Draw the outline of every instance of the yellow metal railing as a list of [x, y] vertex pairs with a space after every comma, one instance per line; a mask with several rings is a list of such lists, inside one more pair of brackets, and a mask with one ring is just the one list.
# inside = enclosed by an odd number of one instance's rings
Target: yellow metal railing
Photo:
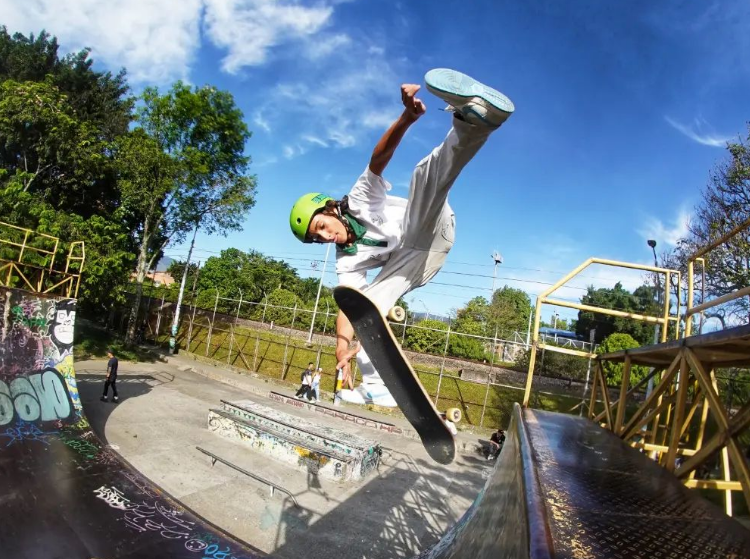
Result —
[[54, 294], [77, 298], [85, 259], [85, 248], [83, 240], [70, 243], [66, 256], [64, 269], [60, 270], [55, 267], [60, 250], [60, 239], [56, 237], [6, 223], [0, 221], [0, 285], [8, 287], [17, 287], [37, 293]]
[[[596, 258], [589, 258], [537, 297], [528, 372], [525, 387], [523, 406], [528, 406], [530, 400], [537, 349], [570, 354], [592, 359], [596, 354], [563, 348], [539, 342], [539, 331], [543, 305], [547, 304], [637, 320], [661, 325], [661, 342], [667, 341], [669, 322], [678, 323], [675, 332], [677, 337], [679, 330], [680, 272], [676, 270], [653, 266]], [[658, 316], [646, 315], [592, 306], [549, 297], [572, 279], [593, 264], [599, 264], [621, 268], [641, 270], [665, 275], [663, 313]], [[677, 278], [677, 312], [674, 316], [670, 314], [670, 292], [671, 278], [674, 274]]]

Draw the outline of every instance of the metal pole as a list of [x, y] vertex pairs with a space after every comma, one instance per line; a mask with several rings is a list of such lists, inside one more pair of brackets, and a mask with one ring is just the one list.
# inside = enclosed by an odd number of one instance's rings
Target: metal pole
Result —
[[444, 353], [439, 375], [439, 379], [436, 394], [435, 403], [436, 408], [438, 404], [442, 379], [444, 371], [444, 367], [447, 355], [447, 352], [449, 344], [449, 340], [451, 331], [451, 323], [449, 318], [448, 328], [446, 338], [446, 342], [444, 348]]
[[324, 277], [329, 256], [330, 248], [333, 243], [328, 243], [327, 246], [325, 258], [318, 287], [311, 323], [307, 343], [311, 344], [312, 340], [313, 332], [318, 305], [323, 283]]
[[230, 343], [227, 360], [227, 364], [231, 364], [230, 362], [231, 358], [231, 354], [233, 347], [234, 336], [234, 332], [239, 315], [243, 297], [243, 293], [241, 289], [237, 288], [240, 292], [240, 298], [238, 303], [238, 307], [234, 323], [231, 328], [230, 333]]
[[187, 350], [189, 352], [191, 351], [192, 333], [194, 322], [195, 321], [196, 307], [195, 301], [193, 299], [193, 304], [192, 315], [189, 327], [188, 335]]
[[215, 307], [214, 305], [212, 320], [209, 329], [206, 346], [205, 356], [207, 356], [211, 341], [213, 327], [214, 327], [216, 311], [217, 310], [219, 295], [218, 288], [216, 291]]
[[532, 320], [534, 312], [534, 308], [531, 304], [528, 323], [526, 340], [525, 347], [528, 350], [530, 342]]
[[488, 372], [488, 376], [486, 389], [485, 396], [482, 409], [482, 413], [480, 419], [480, 429], [483, 425], [483, 421], [485, 416], [488, 397], [491, 382], [492, 378], [494, 361], [497, 349], [497, 326], [496, 324], [495, 334], [493, 340], [492, 353], [490, 363], [490, 371]]
[[[656, 291], [657, 303], [660, 307], [661, 304], [661, 290], [658, 272], [654, 272]], [[652, 249], [654, 260], [654, 266], [658, 268], [658, 258], [655, 250], [656, 244], [656, 240], [648, 240], [647, 243]], [[653, 374], [648, 382], [647, 387], [646, 397], [650, 396], [653, 390], [654, 383]], [[655, 327], [653, 343], [658, 345], [660, 330], [660, 325], [656, 323]], [[652, 367], [650, 372], [653, 372], [654, 368]]]

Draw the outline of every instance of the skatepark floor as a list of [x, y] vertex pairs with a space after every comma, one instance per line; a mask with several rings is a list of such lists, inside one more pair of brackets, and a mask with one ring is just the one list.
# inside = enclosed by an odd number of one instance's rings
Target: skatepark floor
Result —
[[[277, 557], [340, 558], [410, 557], [437, 542], [444, 531], [455, 523], [472, 503], [495, 463], [483, 460], [477, 435], [459, 433], [459, 457], [446, 467], [432, 461], [418, 440], [361, 427], [276, 402], [262, 396], [272, 390], [292, 395], [293, 391], [275, 386], [264, 379], [240, 374], [179, 355], [137, 363], [121, 361], [118, 377], [120, 404], [99, 402], [104, 379], [105, 360], [78, 361], [76, 369], [82, 403], [94, 431], [114, 450], [157, 485], [203, 517], [255, 547]], [[209, 408], [219, 407], [221, 400], [249, 399], [269, 407], [379, 442], [385, 448], [378, 471], [361, 482], [332, 482], [309, 472], [298, 471], [208, 431], [207, 416]], [[196, 450], [197, 445], [290, 491], [300, 505], [299, 509], [281, 491], [271, 495], [267, 486], [220, 463], [211, 466], [211, 459]], [[372, 418], [378, 414], [349, 405], [347, 411]], [[381, 421], [408, 426], [403, 419], [379, 416]]]

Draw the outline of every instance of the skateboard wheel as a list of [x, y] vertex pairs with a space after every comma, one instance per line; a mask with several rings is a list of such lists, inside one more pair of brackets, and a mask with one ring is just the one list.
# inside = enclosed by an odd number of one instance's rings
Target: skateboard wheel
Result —
[[406, 314], [403, 308], [399, 306], [394, 306], [389, 310], [387, 314], [387, 318], [393, 321], [402, 322], [406, 318]]
[[445, 413], [447, 419], [453, 423], [457, 423], [461, 420], [462, 414], [461, 410], [457, 408], [448, 408]]

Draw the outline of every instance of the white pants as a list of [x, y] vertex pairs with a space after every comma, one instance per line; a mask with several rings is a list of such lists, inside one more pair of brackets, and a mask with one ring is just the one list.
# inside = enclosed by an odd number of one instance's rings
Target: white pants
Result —
[[[400, 246], [390, 254], [389, 258], [373, 281], [364, 291], [378, 306], [384, 315], [404, 294], [428, 283], [441, 269], [454, 242], [455, 234], [455, 216], [447, 201], [449, 191], [463, 168], [479, 150], [486, 141], [492, 129], [482, 126], [474, 126], [453, 117], [453, 126], [444, 141], [417, 165], [412, 176], [403, 229], [403, 236]], [[356, 358], [364, 383], [383, 383], [364, 350], [360, 350]]]

